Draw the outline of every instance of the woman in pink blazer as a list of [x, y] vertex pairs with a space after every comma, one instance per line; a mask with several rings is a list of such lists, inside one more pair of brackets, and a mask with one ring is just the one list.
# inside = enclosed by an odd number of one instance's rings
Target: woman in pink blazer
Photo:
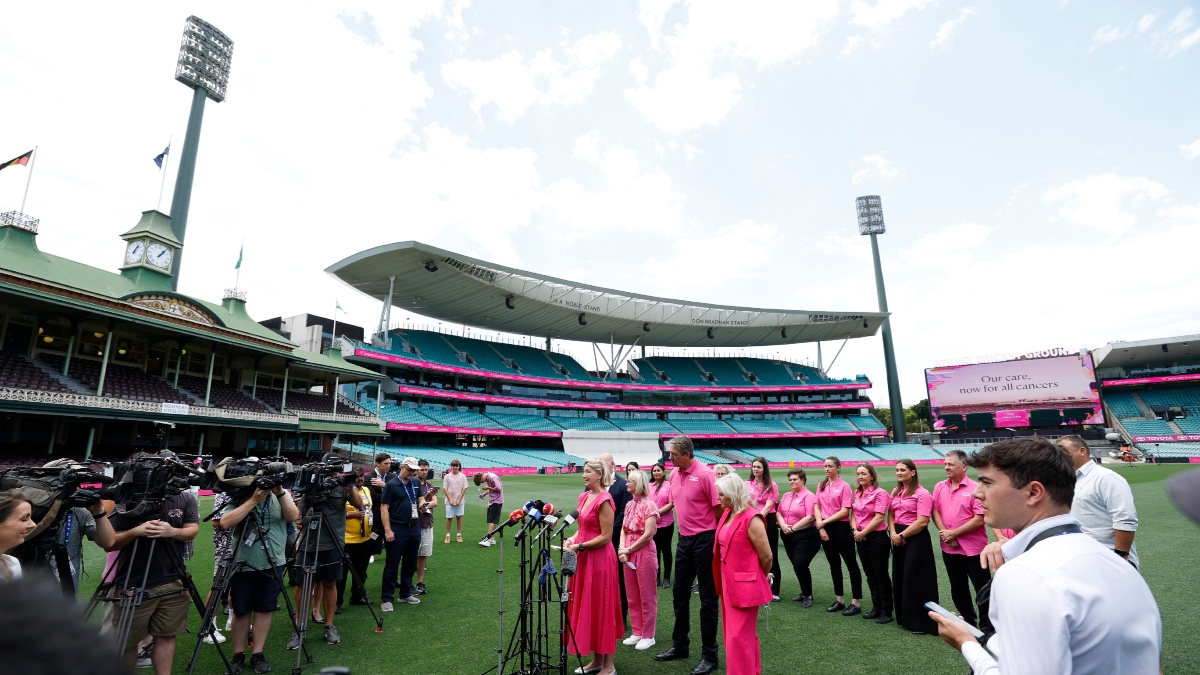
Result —
[[726, 660], [726, 675], [762, 675], [762, 664], [759, 640], [756, 629], [759, 607], [772, 601], [772, 594], [768, 574], [773, 562], [764, 519], [761, 513], [751, 506], [749, 491], [744, 481], [734, 473], [717, 480], [716, 486], [723, 510], [715, 538], [713, 564], [716, 589], [720, 596]]

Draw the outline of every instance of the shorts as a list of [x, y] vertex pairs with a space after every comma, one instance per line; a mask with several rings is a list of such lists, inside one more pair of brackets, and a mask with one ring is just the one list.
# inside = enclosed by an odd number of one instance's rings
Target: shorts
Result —
[[313, 552], [298, 551], [292, 565], [289, 569], [290, 585], [298, 587], [302, 585], [303, 573], [300, 563], [313, 566], [313, 582], [340, 580], [343, 576], [342, 561], [341, 557], [336, 549], [329, 549], [315, 553], [315, 558]]
[[465, 511], [465, 504], [461, 503], [457, 505], [452, 505], [448, 503], [445, 505], [446, 513], [446, 518], [449, 519], [458, 516], [460, 517], [464, 515]]
[[278, 610], [278, 596], [281, 591], [279, 580], [282, 576], [282, 567], [277, 569], [279, 575], [278, 579], [273, 573], [253, 570], [242, 571], [233, 575], [230, 581], [229, 590], [232, 600], [232, 611], [235, 616], [245, 616], [253, 612], [271, 613]]
[[[131, 624], [125, 646], [125, 650], [134, 649], [145, 636], [170, 637], [186, 632], [189, 609], [192, 600], [184, 590], [183, 582], [179, 580], [146, 590], [147, 597], [170, 591], [176, 592], [144, 600], [134, 611]], [[113, 611], [114, 626], [121, 613]]]
[[418, 557], [427, 557], [431, 555], [433, 551], [433, 527], [421, 529], [420, 541], [418, 549]]
[[500, 523], [500, 517], [503, 507], [503, 503], [496, 503], [492, 504], [489, 504], [487, 510], [486, 523], [497, 525]]

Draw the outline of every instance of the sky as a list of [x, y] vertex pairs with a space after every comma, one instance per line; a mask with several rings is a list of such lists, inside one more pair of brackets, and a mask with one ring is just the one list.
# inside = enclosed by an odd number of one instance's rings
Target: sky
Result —
[[[869, 240], [856, 234], [854, 197], [880, 194], [889, 231], [879, 238], [904, 404], [926, 398], [923, 370], [949, 359], [1200, 333], [1200, 86], [1200, 2], [1071, 0], [985, 1], [882, 0], [569, 2], [426, 0], [399, 3], [123, 3], [119, 12], [101, 3], [7, 3], [0, 11], [0, 161], [39, 146], [26, 212], [41, 219], [38, 243], [46, 251], [115, 271], [122, 262], [124, 232], [158, 202], [162, 175], [151, 160], [170, 142], [181, 148], [192, 93], [172, 78], [184, 19], [194, 10], [236, 42], [227, 100], [206, 106], [179, 291], [212, 300], [235, 283], [234, 263], [245, 246], [240, 282], [256, 319], [346, 309], [338, 318], [372, 329], [381, 307], [322, 272], [329, 264], [372, 246], [413, 239], [486, 260], [594, 285], [697, 302], [804, 310], [873, 311], [877, 306]], [[888, 399], [879, 337], [851, 341], [830, 369], [831, 377], [870, 376], [876, 402]], [[0, 210], [20, 209], [27, 168], [0, 171]], [[789, 358], [816, 360], [814, 344], [782, 349]], [[162, 210], [169, 211], [175, 167], [166, 171]], [[577, 357], [591, 366], [590, 347], [576, 346]], [[823, 344], [826, 365], [841, 344]]]

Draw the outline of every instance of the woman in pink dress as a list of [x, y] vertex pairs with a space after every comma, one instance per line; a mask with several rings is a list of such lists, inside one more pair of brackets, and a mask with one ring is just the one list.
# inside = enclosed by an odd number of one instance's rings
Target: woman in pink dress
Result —
[[645, 473], [636, 469], [627, 474], [627, 488], [634, 498], [626, 506], [618, 555], [626, 585], [632, 634], [622, 643], [626, 645], [636, 645], [636, 649], [643, 650], [655, 645], [655, 633], [657, 614], [657, 555], [654, 540], [658, 515], [658, 508], [648, 494], [649, 484]]
[[566, 542], [567, 548], [578, 553], [577, 573], [569, 580], [570, 601], [568, 605], [569, 629], [565, 637], [568, 651], [579, 656], [593, 655], [589, 663], [575, 670], [577, 674], [613, 675], [615, 671], [615, 655], [617, 639], [624, 633], [624, 623], [621, 614], [616, 553], [612, 544], [615, 503], [606, 489], [613, 481], [604, 464], [597, 460], [588, 460], [583, 467], [585, 490], [578, 502], [578, 532]]
[[768, 573], [773, 563], [763, 515], [751, 505], [749, 490], [741, 478], [734, 473], [717, 480], [716, 487], [724, 510], [716, 531], [713, 562], [715, 586], [720, 597], [725, 654], [725, 671], [727, 675], [762, 675], [762, 663], [759, 639], [757, 633], [757, 620], [759, 607], [772, 601]]

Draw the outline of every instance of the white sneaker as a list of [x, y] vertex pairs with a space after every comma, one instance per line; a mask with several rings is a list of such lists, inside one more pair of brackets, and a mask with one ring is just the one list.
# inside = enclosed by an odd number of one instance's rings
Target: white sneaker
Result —
[[485, 547], [489, 547], [493, 545], [494, 541], [495, 540], [489, 539], [487, 540], [481, 541], [479, 545]]
[[655, 638], [650, 637], [648, 638], [644, 638], [639, 641], [636, 646], [636, 650], [645, 650], [652, 647], [656, 644]]
[[232, 622], [233, 616], [231, 612], [227, 618], [225, 629], [227, 631], [231, 631], [232, 627]]
[[375, 561], [375, 557], [373, 554], [369, 559], [369, 564], [373, 564]]
[[204, 636], [203, 640], [205, 644], [214, 644], [214, 639], [216, 644], [224, 643], [227, 639], [221, 632], [213, 630], [210, 634]]
[[383, 602], [380, 606], [380, 612], [393, 612], [393, 602]]
[[640, 642], [643, 639], [637, 635], [632, 635], [624, 640], [623, 641], [623, 645], [634, 645]]
[[413, 605], [420, 604], [421, 600], [414, 595], [407, 596], [409, 597], [399, 599], [399, 602], [401, 602]]

